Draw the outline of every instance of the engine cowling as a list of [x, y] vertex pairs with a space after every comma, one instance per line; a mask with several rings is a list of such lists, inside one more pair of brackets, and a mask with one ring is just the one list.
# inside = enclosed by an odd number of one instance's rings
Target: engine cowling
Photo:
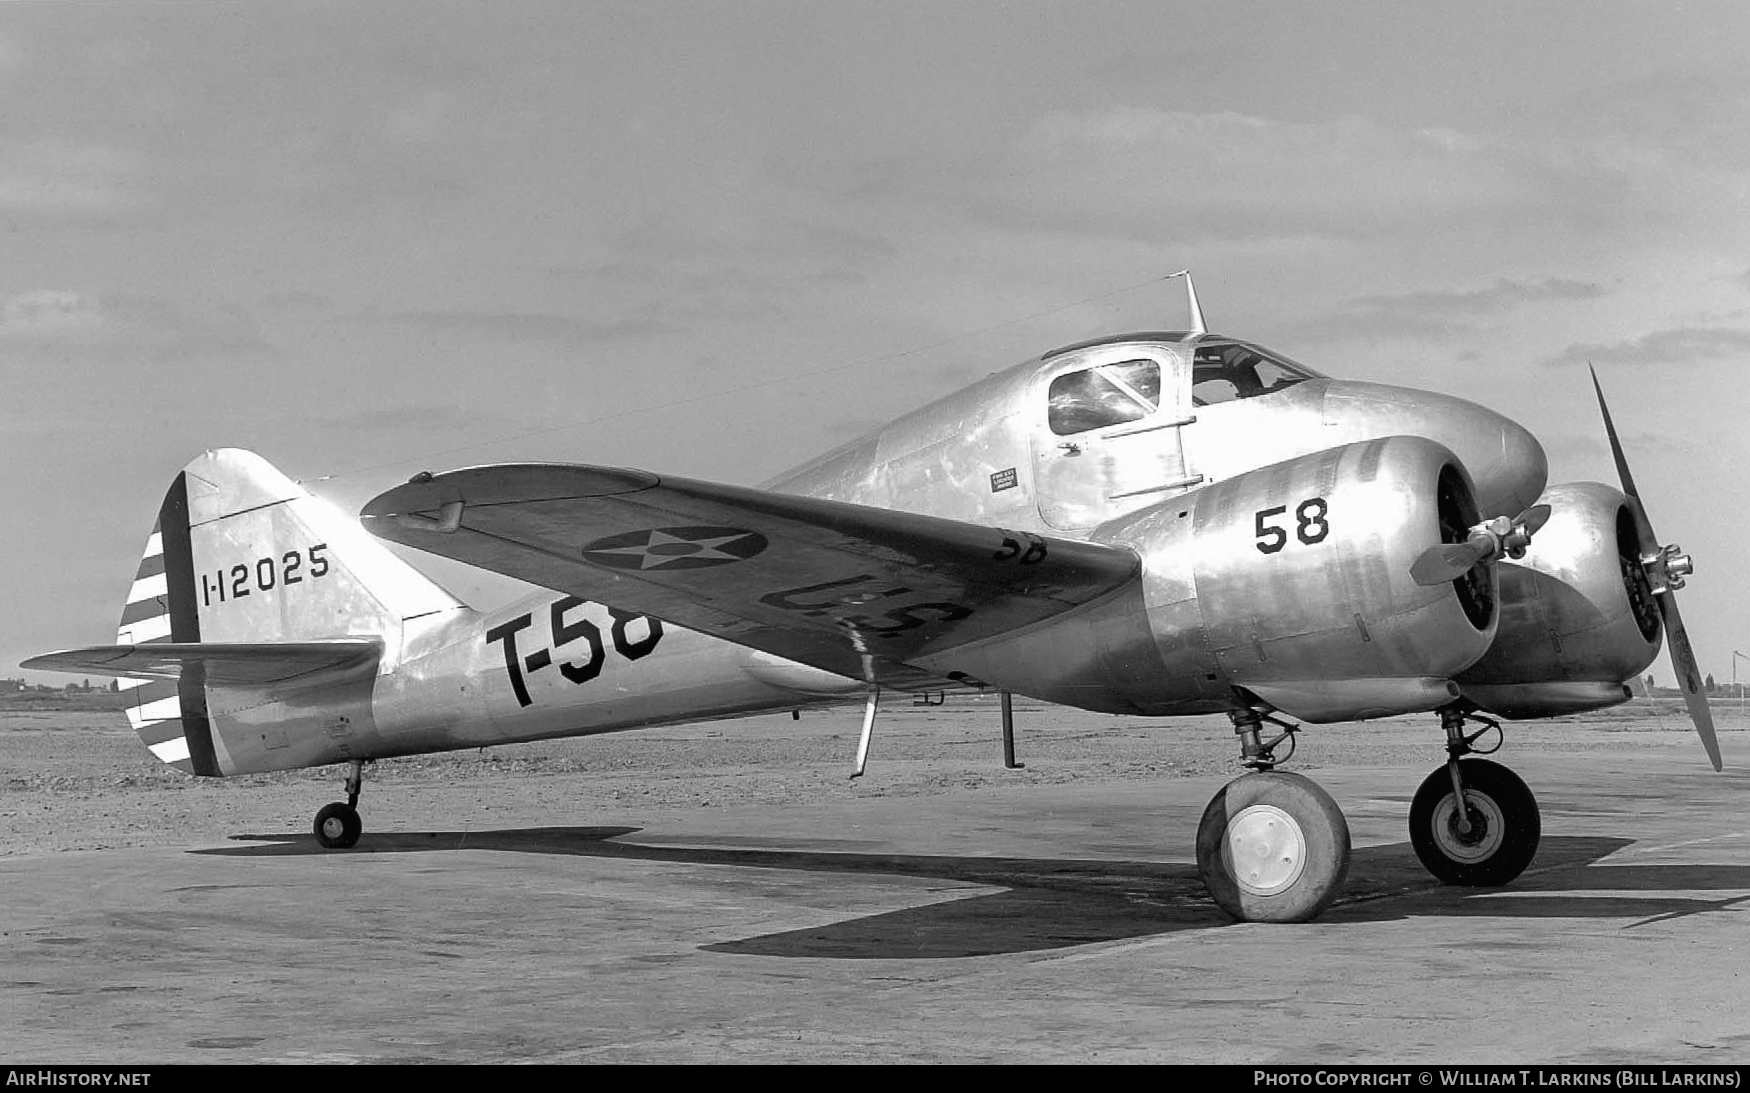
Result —
[[1552, 507], [1550, 519], [1535, 536], [1524, 559], [1499, 565], [1500, 622], [1494, 641], [1481, 659], [1457, 677], [1464, 696], [1484, 709], [1511, 719], [1550, 716], [1615, 705], [1629, 697], [1622, 681], [1637, 677], [1659, 653], [1662, 631], [1657, 605], [1640, 558], [1641, 550], [1630, 502], [1620, 490], [1599, 483], [1570, 483], [1549, 487], [1539, 501]]
[[1436, 544], [1458, 542], [1478, 519], [1469, 476], [1451, 451], [1425, 438], [1400, 436], [1355, 443], [1275, 464], [1219, 482], [1098, 530], [1094, 538], [1131, 546], [1144, 558], [1144, 606], [1166, 680], [1193, 682], [1203, 694], [1231, 701], [1236, 686], [1308, 722], [1346, 720], [1432, 709], [1458, 697], [1450, 678], [1482, 656], [1494, 639], [1497, 614], [1492, 568], [1479, 566], [1457, 580], [1425, 588], [1409, 575], [1417, 556]]
[[1460, 543], [1479, 519], [1468, 474], [1452, 451], [1426, 438], [1397, 436], [1348, 444], [1260, 468], [1179, 496], [1095, 529], [1091, 539], [1135, 550], [1142, 562], [1138, 578], [1113, 594], [1030, 630], [951, 650], [924, 666], [1042, 699], [1107, 712], [1162, 715], [1229, 711], [1243, 692], [1304, 721], [1331, 722], [1430, 710], [1460, 697], [1452, 677], [1481, 657], [1494, 639], [1498, 616], [1494, 566], [1478, 565], [1457, 580], [1422, 587], [1410, 575], [1421, 553], [1443, 543]]

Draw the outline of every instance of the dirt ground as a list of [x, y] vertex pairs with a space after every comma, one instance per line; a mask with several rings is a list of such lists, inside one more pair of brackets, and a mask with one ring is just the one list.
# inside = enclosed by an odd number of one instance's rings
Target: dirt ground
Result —
[[[744, 719], [391, 760], [368, 767], [362, 806], [366, 832], [440, 827], [449, 830], [531, 823], [637, 822], [664, 809], [809, 804], [1075, 783], [1130, 783], [1240, 772], [1233, 732], [1222, 716], [1165, 721], [1096, 715], [1019, 700], [1016, 707], [1018, 771], [1002, 768], [998, 706], [995, 698], [957, 698], [938, 708], [896, 703], [882, 711], [865, 778], [849, 780], [861, 720], [858, 707]], [[337, 767], [220, 780], [192, 778], [158, 763], [132, 733], [120, 712], [0, 711], [0, 856], [109, 848], [186, 846], [222, 840], [239, 833], [305, 832], [317, 807], [340, 796], [344, 769]], [[1506, 726], [1505, 762], [1525, 753], [1569, 753], [1581, 764], [1587, 752], [1639, 748], [1692, 749], [1698, 767], [1706, 762], [1679, 702], [1642, 702], [1590, 715]], [[1306, 729], [1288, 769], [1311, 773], [1323, 767], [1418, 766], [1431, 770], [1445, 758], [1437, 719], [1431, 716]], [[1748, 711], [1726, 702], [1715, 710], [1728, 763], [1750, 752]]]
[[1546, 823], [1536, 862], [1506, 890], [1450, 888], [1429, 879], [1406, 841], [1410, 794], [1444, 757], [1435, 717], [1308, 729], [1290, 768], [1311, 774], [1342, 804], [1356, 846], [1343, 898], [1315, 923], [1233, 924], [1211, 903], [1193, 862], [1196, 822], [1239, 750], [1223, 717], [1156, 723], [1023, 704], [1017, 712], [1019, 771], [1003, 770], [996, 701], [886, 709], [865, 779], [848, 780], [861, 718], [856, 707], [381, 762], [370, 770], [362, 803], [365, 834], [356, 851], [319, 851], [308, 829], [316, 808], [340, 795], [340, 768], [223, 780], [192, 779], [158, 764], [115, 714], [13, 711], [0, 726], [0, 1053], [40, 1063], [679, 1062], [1658, 1063], [1743, 1065], [1750, 1029], [1750, 833], [1741, 822], [1750, 745], [1743, 710], [1719, 710], [1727, 772], [1714, 774], [1675, 703], [1514, 727], [1499, 757], [1534, 785]]

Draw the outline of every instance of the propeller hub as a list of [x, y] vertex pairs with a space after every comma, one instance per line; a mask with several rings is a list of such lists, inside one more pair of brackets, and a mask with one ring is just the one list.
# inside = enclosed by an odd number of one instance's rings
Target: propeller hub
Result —
[[1547, 518], [1547, 505], [1542, 513], [1529, 510], [1516, 517], [1499, 516], [1479, 524], [1470, 530], [1468, 540], [1481, 550], [1485, 549], [1489, 552], [1481, 561], [1499, 560], [1504, 557], [1523, 558], [1526, 554], [1534, 533]]
[[1692, 557], [1686, 554], [1678, 553], [1679, 548], [1674, 545], [1667, 548], [1666, 567], [1668, 575], [1679, 579], [1693, 574], [1694, 570]]
[[1678, 545], [1672, 544], [1662, 547], [1656, 552], [1642, 556], [1641, 561], [1655, 594], [1673, 591], [1684, 587], [1686, 577], [1694, 573], [1693, 557], [1683, 553]]

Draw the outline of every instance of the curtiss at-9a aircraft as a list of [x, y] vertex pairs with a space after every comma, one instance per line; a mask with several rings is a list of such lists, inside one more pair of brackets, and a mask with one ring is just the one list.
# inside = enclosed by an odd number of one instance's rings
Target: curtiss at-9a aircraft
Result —
[[1206, 331], [1192, 293], [1190, 330], [1111, 336], [1050, 351], [913, 412], [753, 489], [584, 464], [502, 464], [420, 475], [368, 502], [359, 521], [376, 536], [551, 589], [491, 614], [470, 609], [255, 455], [230, 448], [200, 455], [170, 485], [123, 612], [116, 644], [36, 656], [24, 667], [117, 675], [135, 690], [131, 723], [158, 758], [194, 775], [217, 777], [347, 763], [346, 798], [317, 813], [314, 834], [326, 848], [356, 844], [363, 765], [389, 757], [864, 701], [860, 770], [882, 692], [997, 691], [1118, 715], [1231, 717], [1246, 772], [1215, 794], [1197, 832], [1196, 862], [1216, 903], [1238, 920], [1307, 921], [1338, 896], [1350, 862], [1349, 829], [1333, 798], [1307, 778], [1276, 769], [1299, 725], [1428, 713], [1451, 757], [1419, 786], [1410, 811], [1410, 841], [1426, 869], [1447, 884], [1505, 885], [1527, 868], [1541, 837], [1538, 805], [1523, 780], [1482, 755], [1500, 745], [1500, 721], [1586, 712], [1622, 702], [1665, 640], [1709, 759], [1722, 765], [1699, 675], [1673, 596], [1692, 563], [1653, 534], [1599, 389], [1597, 395], [1623, 488], [1593, 483], [1549, 485], [1542, 446], [1512, 419], [1453, 396], [1328, 377], [1267, 348]]

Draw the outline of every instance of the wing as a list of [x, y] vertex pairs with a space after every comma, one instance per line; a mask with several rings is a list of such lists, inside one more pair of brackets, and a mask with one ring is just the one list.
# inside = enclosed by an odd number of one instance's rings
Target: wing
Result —
[[1139, 576], [1140, 560], [1129, 550], [857, 505], [610, 468], [559, 464], [506, 464], [421, 476], [372, 500], [360, 514], [366, 528], [384, 538], [544, 586], [640, 613], [839, 674], [895, 686], [918, 686], [930, 678], [905, 662], [1042, 622], [1125, 586]]
[[326, 670], [361, 666], [375, 661], [383, 646], [375, 639], [296, 643], [156, 643], [90, 647], [39, 655], [21, 663], [26, 669], [97, 673], [121, 677], [159, 679], [179, 679], [185, 669], [196, 664], [204, 667], [204, 682], [221, 685], [249, 685], [279, 682]]

